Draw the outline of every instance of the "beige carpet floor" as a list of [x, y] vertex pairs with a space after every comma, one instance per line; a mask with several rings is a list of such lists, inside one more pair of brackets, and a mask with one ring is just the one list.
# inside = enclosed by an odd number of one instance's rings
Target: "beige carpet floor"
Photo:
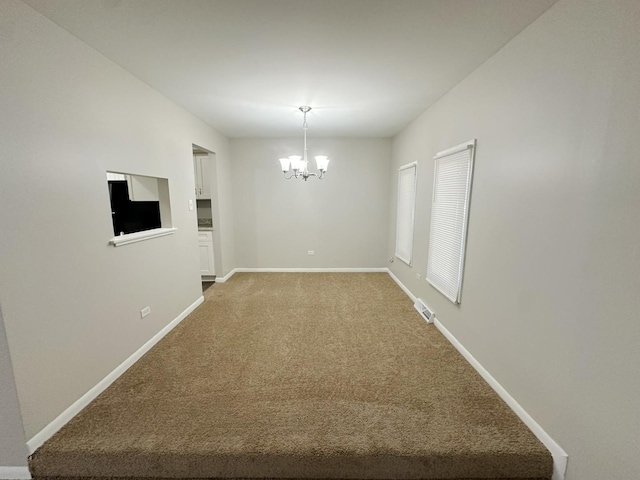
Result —
[[411, 302], [386, 273], [238, 273], [225, 283], [207, 289], [203, 304], [44, 445], [29, 459], [33, 478], [257, 478], [368, 479], [550, 479], [552, 456], [440, 333], [417, 314]]

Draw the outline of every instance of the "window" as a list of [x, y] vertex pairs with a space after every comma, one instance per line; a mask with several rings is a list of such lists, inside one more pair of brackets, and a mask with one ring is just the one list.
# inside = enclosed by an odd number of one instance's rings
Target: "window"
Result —
[[469, 207], [473, 170], [473, 163], [476, 141], [473, 140], [439, 153], [435, 157], [434, 182], [427, 273], [427, 281], [454, 303], [460, 303]]
[[109, 243], [117, 246], [148, 239], [173, 233], [176, 229], [171, 228], [171, 218], [169, 201], [168, 180], [161, 178], [111, 172], [107, 172], [107, 181], [109, 193], [111, 210], [111, 219], [115, 236]]
[[414, 225], [414, 219], [416, 188], [416, 162], [400, 167], [398, 171], [398, 188], [396, 238], [396, 245], [395, 256], [402, 261], [411, 266], [412, 256]]

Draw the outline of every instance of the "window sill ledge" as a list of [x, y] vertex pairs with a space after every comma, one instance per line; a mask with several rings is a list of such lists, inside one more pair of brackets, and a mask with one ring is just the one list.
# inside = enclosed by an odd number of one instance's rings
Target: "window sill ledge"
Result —
[[160, 228], [138, 232], [117, 236], [112, 238], [109, 243], [115, 247], [126, 245], [132, 243], [138, 242], [172, 234], [176, 232], [178, 228]]

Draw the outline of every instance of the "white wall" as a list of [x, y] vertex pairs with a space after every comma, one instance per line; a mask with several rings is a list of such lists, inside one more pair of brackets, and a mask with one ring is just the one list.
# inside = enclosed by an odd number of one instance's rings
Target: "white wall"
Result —
[[[359, 268], [386, 267], [389, 183], [388, 174], [391, 157], [391, 139], [374, 138], [308, 138], [309, 156], [326, 154], [330, 159], [327, 176], [321, 180], [312, 177], [306, 182], [299, 179], [285, 180], [278, 161], [280, 157], [302, 153], [302, 136], [294, 138], [266, 139], [257, 138], [231, 139], [233, 200], [236, 225], [235, 235], [237, 267], [264, 268], [282, 267], [299, 268], [352, 267]], [[315, 160], [311, 157], [310, 170], [315, 172]], [[307, 256], [307, 250], [315, 250], [315, 256]]]
[[235, 230], [233, 205], [232, 201], [231, 158], [228, 141], [224, 141], [215, 158], [215, 169], [211, 169], [212, 179], [212, 204], [214, 227], [213, 235], [214, 241], [215, 271], [218, 277], [225, 276], [236, 267], [235, 248], [235, 241], [234, 234]]
[[21, 466], [27, 466], [27, 452], [24, 435], [23, 424], [16, 391], [8, 346], [5, 332], [2, 311], [0, 307], [0, 425], [0, 467]]
[[[29, 439], [201, 296], [197, 246], [196, 210], [188, 211], [188, 199], [194, 199], [192, 143], [216, 152], [217, 176], [222, 185], [222, 262], [229, 271], [233, 266], [233, 236], [229, 184], [228, 140], [95, 51], [20, 2], [9, 0], [0, 3], [0, 70], [3, 79], [0, 94], [1, 169], [0, 180], [0, 299], [26, 435]], [[109, 170], [168, 178], [176, 234], [116, 248], [107, 243], [113, 235], [105, 171]], [[152, 314], [141, 321], [139, 309], [150, 305]]]
[[[393, 253], [395, 229], [395, 167], [419, 159], [418, 188], [413, 269], [396, 260], [391, 269], [412, 292], [433, 306], [439, 319], [530, 414], [569, 453], [568, 480], [640, 479], [638, 458], [640, 378], [640, 295], [640, 150], [638, 146], [640, 127], [640, 2], [634, 1], [562, 0], [393, 139], [389, 254]], [[455, 306], [424, 281], [427, 259], [434, 153], [476, 137], [478, 141], [468, 237], [467, 259], [461, 306]]]

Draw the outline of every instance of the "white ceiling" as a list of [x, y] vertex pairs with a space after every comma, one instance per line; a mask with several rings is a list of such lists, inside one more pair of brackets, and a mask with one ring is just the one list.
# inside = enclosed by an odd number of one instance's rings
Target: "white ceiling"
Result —
[[557, 0], [24, 0], [27, 4], [229, 137], [301, 135], [302, 114], [296, 108], [302, 104], [314, 107], [308, 118], [310, 136], [393, 136], [549, 8]]

